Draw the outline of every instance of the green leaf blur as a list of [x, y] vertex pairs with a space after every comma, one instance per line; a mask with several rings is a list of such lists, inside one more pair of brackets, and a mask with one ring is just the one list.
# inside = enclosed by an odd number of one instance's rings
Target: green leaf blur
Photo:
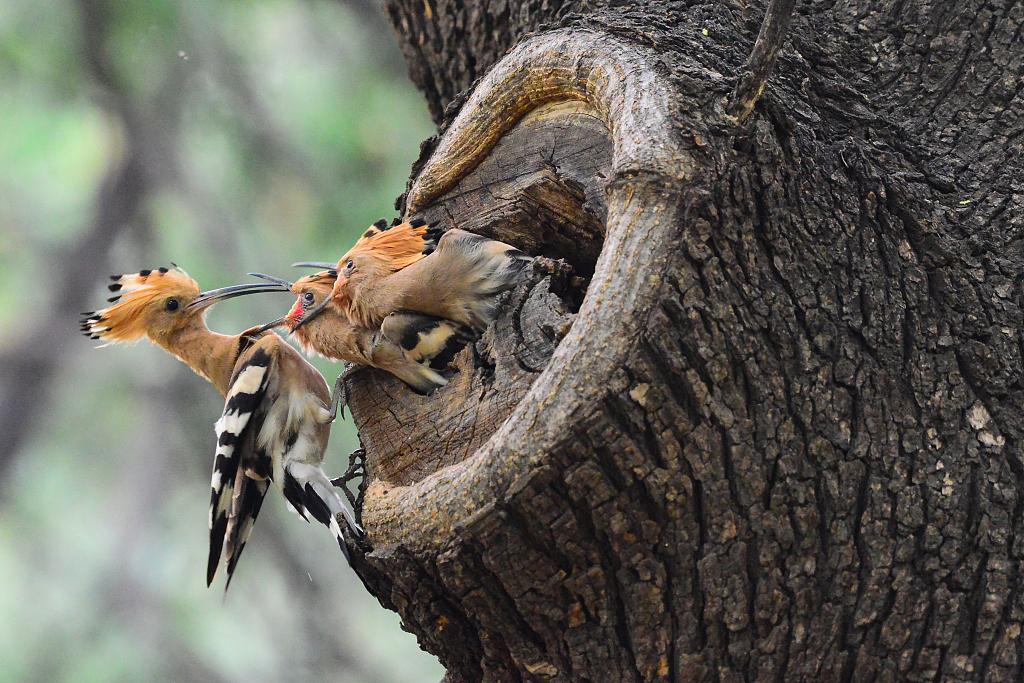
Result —
[[[213, 430], [222, 403], [215, 390], [170, 356], [147, 344], [102, 349], [77, 334], [76, 319], [61, 307], [76, 296], [95, 309], [108, 297], [106, 275], [177, 262], [207, 288], [243, 281], [250, 269], [293, 277], [289, 263], [301, 259], [335, 260], [371, 221], [391, 217], [422, 139], [433, 132], [424, 102], [409, 82], [392, 33], [377, 9], [366, 3], [284, 0], [185, 3], [168, 0], [45, 2], [9, 0], [0, 6], [0, 319], [8, 333], [0, 343], [0, 423], [13, 435], [0, 458], [0, 681], [439, 681], [444, 671], [361, 586], [327, 532], [286, 512], [280, 495], [272, 491], [225, 600], [222, 575], [212, 589], [205, 588], [206, 522]], [[241, 298], [217, 307], [209, 319], [213, 329], [232, 333], [280, 315], [291, 304], [287, 296]], [[350, 421], [335, 423], [326, 470], [340, 474], [358, 443]], [[123, 225], [102, 225], [103, 210], [123, 200], [134, 191]], [[132, 176], [117, 186], [117, 169], [131, 160]], [[316, 361], [331, 382], [341, 366]], [[74, 285], [76, 271], [89, 291]]]

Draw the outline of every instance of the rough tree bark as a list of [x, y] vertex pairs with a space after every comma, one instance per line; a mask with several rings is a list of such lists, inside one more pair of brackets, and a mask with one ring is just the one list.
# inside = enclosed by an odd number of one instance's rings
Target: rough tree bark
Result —
[[[1024, 95], [1024, 8], [1007, 0], [856, 0], [798, 3], [783, 48], [764, 88], [743, 86], [766, 5], [737, 2], [463, 2], [459, 0], [390, 0], [388, 7], [412, 72], [442, 129], [427, 143], [400, 208], [498, 237], [572, 266], [542, 260], [510, 297], [495, 329], [459, 357], [452, 385], [423, 400], [373, 370], [349, 378], [353, 413], [365, 441], [370, 481], [364, 514], [371, 545], [353, 552], [364, 584], [447, 666], [449, 680], [1020, 680], [1022, 676], [1024, 513], [1022, 278], [1024, 259]], [[574, 276], [590, 281], [581, 305]]]

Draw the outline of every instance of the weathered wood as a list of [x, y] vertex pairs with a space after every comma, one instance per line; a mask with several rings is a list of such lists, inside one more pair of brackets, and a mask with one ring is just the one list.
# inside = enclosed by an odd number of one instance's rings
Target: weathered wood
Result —
[[478, 166], [460, 180], [458, 188], [450, 191], [419, 212], [428, 220], [454, 225], [513, 243], [528, 253], [566, 259], [583, 275], [590, 276], [602, 245], [606, 214], [605, 191], [610, 172], [613, 149], [607, 128], [588, 105], [577, 101], [550, 103], [530, 112], [502, 138]]
[[[442, 137], [426, 145], [408, 196], [409, 207], [428, 213], [443, 203], [462, 223], [519, 199], [487, 192], [520, 173], [571, 198], [576, 183], [606, 228], [590, 287], [571, 328], [508, 419], [468, 457], [406, 485], [371, 484], [365, 509], [373, 548], [355, 558], [364, 582], [445, 665], [450, 680], [773, 680], [778, 681], [1021, 680], [1024, 661], [1024, 341], [1024, 188], [1021, 5], [973, 1], [801, 3], [767, 88], [741, 127], [725, 111], [759, 28], [763, 8], [745, 3], [522, 3], [392, 0], [388, 6], [414, 73], [442, 125]], [[607, 129], [608, 151], [593, 160], [594, 173], [547, 178], [542, 162], [510, 161], [531, 136], [502, 149], [535, 109], [573, 105]], [[568, 237], [535, 239], [557, 254], [572, 239], [589, 251], [594, 243], [575, 227], [547, 227]], [[468, 179], [502, 158], [505, 172], [474, 186]], [[579, 118], [561, 137], [584, 139]], [[503, 222], [485, 221], [495, 237], [506, 237]], [[517, 219], [508, 234], [529, 240]], [[503, 207], [491, 215], [525, 215]]]
[[730, 99], [727, 109], [728, 114], [740, 124], [750, 115], [765, 89], [767, 80], [774, 66], [785, 40], [796, 0], [770, 0], [766, 9], [762, 24], [753, 48]]
[[502, 296], [506, 313], [476, 342], [457, 355], [451, 367], [449, 384], [428, 396], [418, 396], [391, 374], [366, 367], [350, 372], [346, 381], [349, 406], [366, 452], [366, 466], [370, 477], [378, 486], [407, 485], [423, 480], [427, 475], [465, 460], [495, 432], [519, 403], [571, 325], [583, 290], [582, 283], [566, 264], [539, 258], [524, 274], [516, 289]]
[[[350, 407], [367, 451], [368, 468], [373, 478], [389, 485], [408, 485], [441, 468], [464, 460], [497, 430], [521, 400], [567, 330], [579, 305], [580, 287], [570, 283], [562, 268], [554, 279], [544, 276], [550, 265], [539, 265], [507, 299], [505, 314], [475, 348], [461, 353], [454, 364], [456, 372], [449, 385], [427, 397], [418, 396], [384, 373], [368, 371], [352, 376]], [[605, 208], [603, 179], [610, 169], [612, 146], [606, 126], [579, 102], [555, 103], [530, 113], [497, 144], [485, 160], [462, 179], [458, 186], [419, 214], [431, 223], [500, 238], [531, 254], [566, 259], [579, 277], [590, 277], [603, 242]]]

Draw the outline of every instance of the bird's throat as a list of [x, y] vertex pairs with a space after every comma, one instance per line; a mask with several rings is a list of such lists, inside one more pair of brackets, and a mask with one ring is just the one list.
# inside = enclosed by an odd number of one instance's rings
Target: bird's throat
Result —
[[158, 344], [174, 355], [199, 375], [213, 384], [222, 395], [226, 394], [239, 349], [239, 335], [232, 336], [216, 333], [208, 329], [201, 319], [163, 340], [157, 340]]

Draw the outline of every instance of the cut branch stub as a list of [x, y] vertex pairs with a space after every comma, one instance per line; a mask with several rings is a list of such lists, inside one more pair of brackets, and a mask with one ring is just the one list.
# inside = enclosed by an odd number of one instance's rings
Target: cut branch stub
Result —
[[[673, 226], [672, 184], [685, 178], [687, 166], [668, 108], [669, 97], [661, 78], [639, 49], [599, 33], [580, 40], [580, 32], [557, 31], [528, 40], [508, 54], [480, 83], [423, 168], [409, 195], [408, 212], [506, 240], [532, 253], [564, 258], [585, 275], [597, 265], [587, 296], [573, 326], [541, 374], [538, 367], [506, 375], [497, 387], [470, 350], [462, 351], [452, 383], [429, 397], [419, 397], [375, 372], [358, 373], [351, 379], [352, 412], [365, 442], [371, 481], [363, 517], [374, 545], [400, 543], [415, 547], [445, 543], [455, 526], [474, 514], [536, 465], [557, 440], [565, 438], [567, 417], [602, 394], [599, 379], [608, 375], [641, 326], [659, 268], [659, 253], [669, 248]], [[530, 299], [529, 286], [514, 293], [496, 330], [508, 323], [531, 325], [531, 319], [519, 316]], [[552, 308], [553, 327], [561, 329], [572, 312], [565, 303]]]
[[757, 38], [728, 104], [726, 112], [740, 124], [747, 118], [762, 95], [767, 82], [786, 37], [796, 0], [770, 0]]
[[529, 40], [516, 47], [482, 79], [414, 183], [407, 200], [408, 212], [417, 212], [451, 188], [487, 156], [496, 143], [526, 115], [547, 104], [579, 101], [587, 105], [591, 114], [609, 129], [613, 146], [614, 170], [616, 174], [647, 173], [663, 174], [677, 181], [684, 179], [687, 164], [669, 115], [669, 91], [653, 64], [635, 48], [606, 35], [584, 31], [559, 30]]

